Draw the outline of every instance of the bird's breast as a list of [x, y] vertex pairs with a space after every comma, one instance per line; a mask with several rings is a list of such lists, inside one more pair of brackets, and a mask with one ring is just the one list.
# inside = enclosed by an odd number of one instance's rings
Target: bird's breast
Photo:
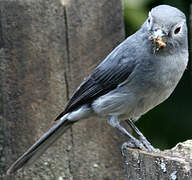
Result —
[[159, 104], [161, 103], [169, 97], [175, 88], [182, 76], [186, 68], [187, 64], [188, 58], [187, 54], [183, 53], [182, 56], [170, 56], [165, 58], [153, 59], [158, 62], [154, 62], [150, 63], [143, 65], [143, 64], [136, 70], [135, 75], [132, 81], [123, 88], [128, 91], [129, 93], [131, 88], [131, 92], [134, 92], [134, 100], [132, 101], [136, 102], [134, 108], [132, 105], [132, 117], [136, 117], [140, 116]]

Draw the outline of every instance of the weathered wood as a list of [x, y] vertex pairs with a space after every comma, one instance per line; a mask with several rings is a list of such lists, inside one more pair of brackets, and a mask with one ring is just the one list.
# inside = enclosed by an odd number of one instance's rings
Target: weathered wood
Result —
[[[61, 108], [66, 101], [66, 85], [64, 77], [65, 70], [64, 61], [67, 57], [66, 44], [66, 29], [63, 16], [63, 8], [59, 1], [0, 1], [1, 15], [1, 22], [3, 42], [4, 43], [1, 61], [4, 66], [2, 74], [3, 114], [4, 138], [4, 154], [6, 168], [4, 170], [36, 140], [45, 132], [48, 130], [53, 123], [52, 121], [56, 117], [59, 108]], [[71, 173], [69, 169], [69, 152], [68, 150], [71, 146], [71, 135], [69, 131], [54, 147], [50, 149], [46, 155], [35, 165], [32, 171], [23, 176], [24, 179], [53, 179], [60, 175], [61, 176], [72, 177]], [[62, 168], [54, 168], [56, 167], [64, 167]]]
[[126, 178], [128, 180], [183, 180], [191, 180], [192, 178], [192, 140], [185, 141], [187, 142], [177, 144], [177, 146], [170, 150], [163, 151], [158, 153], [150, 153], [138, 150], [128, 148], [128, 149], [124, 151], [125, 156]]
[[[103, 0], [105, 1], [85, 0], [81, 1], [77, 0], [71, 0], [69, 4], [66, 4], [66, 15], [68, 28], [69, 46], [69, 62], [67, 78], [70, 89], [69, 94], [72, 95], [72, 90], [76, 88], [79, 83], [90, 73], [91, 69], [97, 65], [113, 48], [123, 40], [124, 32], [122, 23], [123, 25], [121, 10], [121, 4], [115, 0]], [[120, 146], [123, 141], [122, 138], [118, 140], [119, 135], [116, 134], [116, 130], [111, 128], [107, 123], [106, 120], [95, 118], [91, 118], [76, 124], [72, 127], [73, 139], [73, 155], [71, 163], [72, 171], [75, 179], [107, 179], [114, 180], [119, 179], [124, 179], [124, 173], [122, 160], [120, 150]]]
[[[67, 100], [74, 90], [79, 84], [99, 62], [103, 60], [108, 53], [124, 39], [124, 32], [121, 8], [121, 2], [114, 0], [105, 0], [101, 1], [89, 0], [57, 0], [53, 1], [49, 0], [38, 0], [34, 1], [18, 0], [2, 0], [0, 3], [0, 47], [1, 86], [0, 86], [3, 98], [3, 105], [1, 108], [2, 116], [0, 132], [4, 131], [2, 139], [0, 136], [0, 154], [4, 153], [0, 159], [0, 164], [1, 172], [5, 172], [9, 165], [15, 160], [36, 140], [54, 124], [53, 120], [60, 111], [62, 111]], [[2, 177], [2, 179], [24, 180], [39, 179], [59, 179], [59, 177], [65, 179], [104, 179], [117, 180], [124, 179], [123, 165], [119, 148], [124, 139], [113, 129], [107, 125], [106, 121], [93, 118], [78, 123], [61, 138], [40, 159], [37, 163], [23, 173], [19, 173], [17, 176]]]

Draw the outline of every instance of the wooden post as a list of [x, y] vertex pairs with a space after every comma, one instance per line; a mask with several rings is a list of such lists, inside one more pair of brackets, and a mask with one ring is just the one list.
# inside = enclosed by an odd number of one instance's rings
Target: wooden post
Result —
[[192, 140], [185, 141], [187, 142], [177, 144], [173, 149], [164, 151], [163, 152], [155, 153], [154, 154], [138, 150], [132, 149], [128, 149], [124, 151], [125, 156], [125, 160], [124, 162], [126, 170], [126, 179], [129, 180], [140, 180], [138, 179], [145, 180], [191, 180], [192, 178]]
[[[63, 110], [66, 103], [73, 91], [98, 63], [102, 61], [110, 52], [115, 47], [124, 39], [124, 31], [121, 6], [121, 1], [111, 0], [104, 0], [100, 1], [90, 0], [45, 0], [28, 1], [24, 0], [2, 0], [0, 3], [0, 53], [1, 81], [0, 90], [2, 99], [1, 104], [0, 132], [4, 134], [0, 138], [0, 152], [1, 156], [0, 161], [1, 174], [3, 174], [9, 166], [15, 160], [44, 133], [54, 124], [53, 119]], [[39, 179], [43, 180], [46, 179], [75, 179], [79, 180], [84, 179], [124, 179], [124, 174], [123, 165], [119, 149], [120, 145], [124, 140], [116, 131], [109, 126], [106, 121], [92, 118], [78, 123], [55, 143], [34, 165], [23, 173], [10, 177], [3, 176], [2, 179], [24, 180]]]

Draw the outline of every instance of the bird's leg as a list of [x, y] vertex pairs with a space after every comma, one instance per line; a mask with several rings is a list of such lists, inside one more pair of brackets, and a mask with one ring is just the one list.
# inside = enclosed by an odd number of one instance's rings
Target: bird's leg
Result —
[[122, 151], [125, 147], [126, 146], [135, 147], [140, 149], [143, 150], [147, 150], [145, 146], [142, 143], [129, 133], [128, 134], [127, 130], [120, 125], [119, 121], [117, 116], [113, 115], [114, 116], [110, 116], [109, 121], [108, 119], [109, 124], [115, 128], [118, 128], [116, 129], [120, 130], [121, 133], [129, 137], [130, 139], [130, 141], [126, 143], [125, 142], [122, 146]]
[[129, 124], [129, 125], [135, 132], [139, 138], [140, 142], [142, 142], [145, 147], [146, 147], [148, 151], [153, 152], [157, 152], [157, 151], [150, 143], [146, 138], [135, 125], [131, 119], [129, 119], [125, 121]]

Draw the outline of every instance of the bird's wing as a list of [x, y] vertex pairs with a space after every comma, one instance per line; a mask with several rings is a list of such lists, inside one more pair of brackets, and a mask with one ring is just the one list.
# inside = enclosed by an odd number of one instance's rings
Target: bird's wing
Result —
[[65, 109], [56, 119], [57, 120], [59, 119], [65, 114], [72, 111], [77, 108], [84, 104], [88, 104], [90, 103], [98, 97], [105, 94], [114, 89], [121, 83], [126, 80], [133, 70], [135, 66], [135, 62], [133, 56], [131, 57], [127, 54], [129, 49], [126, 42], [125, 42], [121, 44], [111, 52], [101, 64], [95, 68], [95, 69], [81, 84], [73, 94], [68, 103]]

